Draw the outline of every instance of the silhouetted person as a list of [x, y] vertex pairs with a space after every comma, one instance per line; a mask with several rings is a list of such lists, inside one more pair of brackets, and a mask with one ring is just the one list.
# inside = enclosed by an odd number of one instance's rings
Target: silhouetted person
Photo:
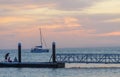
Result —
[[11, 57], [8, 57], [8, 62], [12, 62], [13, 61], [9, 58]]
[[9, 53], [6, 53], [5, 56], [5, 61], [8, 61]]

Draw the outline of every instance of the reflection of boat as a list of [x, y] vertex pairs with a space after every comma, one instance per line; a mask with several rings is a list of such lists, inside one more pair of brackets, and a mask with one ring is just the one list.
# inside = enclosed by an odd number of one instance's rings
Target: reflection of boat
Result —
[[[40, 39], [41, 45], [40, 46], [36, 46], [30, 50], [32, 51], [30, 52], [37, 53], [49, 52], [49, 49], [44, 49], [43, 46], [43, 40], [45, 42], [42, 36], [41, 29], [40, 27]], [[46, 46], [46, 43], [45, 44]]]

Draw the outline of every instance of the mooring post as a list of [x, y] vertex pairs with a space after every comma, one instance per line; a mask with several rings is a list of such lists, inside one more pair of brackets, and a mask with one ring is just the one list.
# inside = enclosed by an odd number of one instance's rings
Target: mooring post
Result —
[[18, 61], [20, 64], [21, 60], [21, 43], [18, 43]]
[[54, 64], [56, 61], [56, 46], [54, 41], [52, 44], [52, 60]]

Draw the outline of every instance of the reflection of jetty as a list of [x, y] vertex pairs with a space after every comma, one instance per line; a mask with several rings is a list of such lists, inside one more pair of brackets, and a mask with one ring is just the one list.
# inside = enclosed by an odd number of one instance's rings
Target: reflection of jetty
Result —
[[18, 68], [25, 67], [34, 68], [32, 67], [39, 68], [64, 68], [65, 67], [65, 63], [61, 63], [57, 62], [56, 61], [55, 57], [56, 59], [55, 55], [56, 57], [56, 52], [55, 43], [52, 44], [52, 62], [22, 62], [21, 59], [21, 45], [19, 42], [18, 47], [18, 62], [0, 62], [0, 67], [17, 67]]

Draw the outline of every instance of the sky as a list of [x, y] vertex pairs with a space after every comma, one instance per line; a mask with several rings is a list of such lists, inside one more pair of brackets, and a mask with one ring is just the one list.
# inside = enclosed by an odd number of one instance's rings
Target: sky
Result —
[[22, 43], [22, 47], [26, 49], [26, 48], [29, 49], [34, 46], [39, 45], [40, 45], [40, 37], [39, 28], [43, 29], [42, 30], [42, 35], [46, 43], [48, 48], [51, 48], [52, 44], [52, 42], [56, 42], [57, 47], [60, 48], [73, 47], [71, 48], [82, 47], [105, 47], [120, 46], [120, 0], [0, 0], [0, 49], [4, 49], [17, 48], [17, 45], [19, 42]]

